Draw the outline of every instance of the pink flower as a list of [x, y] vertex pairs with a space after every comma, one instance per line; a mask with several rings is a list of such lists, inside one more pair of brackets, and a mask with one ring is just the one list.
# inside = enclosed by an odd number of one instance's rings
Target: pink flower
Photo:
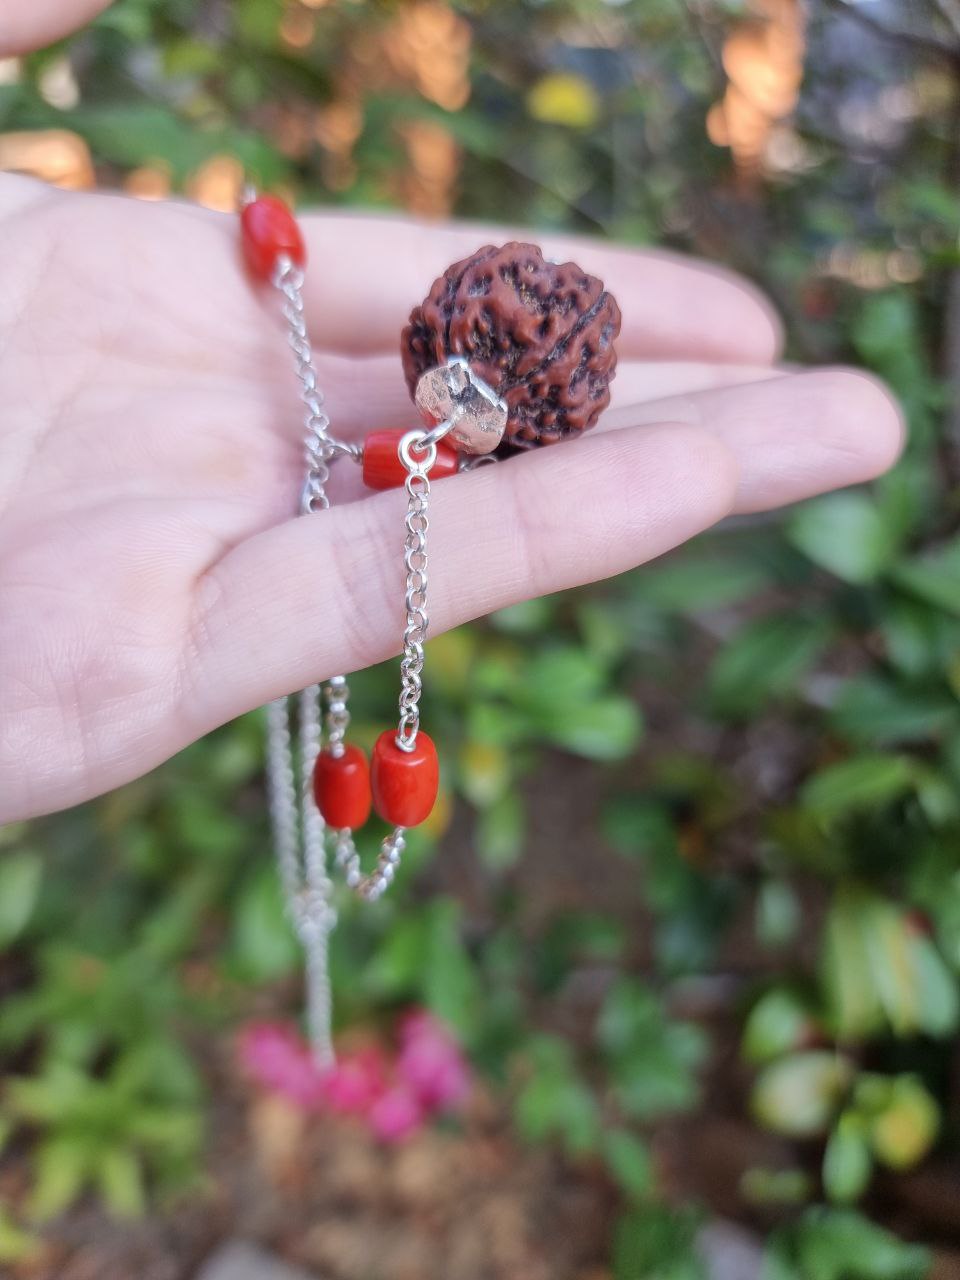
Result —
[[308, 1046], [295, 1029], [276, 1023], [252, 1023], [242, 1030], [239, 1041], [239, 1056], [242, 1066], [257, 1083], [280, 1094], [303, 1109], [314, 1109], [320, 1104], [322, 1093], [322, 1079]]
[[331, 1110], [343, 1114], [365, 1115], [387, 1090], [387, 1064], [382, 1050], [376, 1046], [370, 1046], [339, 1056], [333, 1068], [323, 1076], [322, 1084], [323, 1100]]
[[416, 1097], [402, 1085], [394, 1085], [383, 1094], [372, 1107], [368, 1115], [368, 1120], [372, 1133], [381, 1141], [389, 1144], [402, 1142], [421, 1128], [424, 1120], [424, 1113]]
[[470, 1091], [469, 1069], [459, 1047], [446, 1027], [428, 1012], [420, 1010], [413, 1013], [405, 1019], [400, 1032], [401, 1046], [396, 1065], [398, 1077], [409, 1088], [423, 1108], [429, 1112], [454, 1110], [464, 1102]]

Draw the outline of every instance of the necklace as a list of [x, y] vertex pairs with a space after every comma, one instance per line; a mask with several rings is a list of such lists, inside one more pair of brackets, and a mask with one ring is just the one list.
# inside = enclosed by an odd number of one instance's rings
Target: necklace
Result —
[[[620, 324], [619, 307], [600, 282], [573, 264], [547, 263], [537, 246], [515, 242], [484, 248], [446, 270], [411, 314], [400, 341], [404, 375], [424, 425], [411, 430], [370, 432], [362, 447], [332, 436], [307, 329], [303, 291], [306, 254], [302, 234], [289, 208], [274, 196], [249, 194], [240, 213], [243, 249], [250, 272], [277, 291], [305, 411], [304, 474], [299, 515], [320, 519], [330, 506], [327, 487], [334, 462], [347, 457], [360, 465], [365, 483], [373, 490], [403, 486], [407, 500], [403, 534], [404, 610], [397, 727], [378, 736], [369, 763], [362, 749], [348, 742], [350, 690], [345, 675], [336, 675], [266, 707], [268, 791], [275, 852], [287, 914], [305, 952], [307, 1029], [316, 1063], [323, 1070], [334, 1065], [329, 940], [337, 921], [332, 870], [339, 869], [346, 887], [366, 901], [376, 901], [392, 884], [406, 845], [406, 832], [430, 816], [439, 788], [437, 748], [419, 723], [428, 627], [428, 542], [431, 483], [494, 462], [510, 453], [575, 437], [593, 425], [607, 404], [616, 362], [614, 343]], [[363, 872], [353, 834], [368, 821], [372, 808], [389, 826], [371, 872]]]

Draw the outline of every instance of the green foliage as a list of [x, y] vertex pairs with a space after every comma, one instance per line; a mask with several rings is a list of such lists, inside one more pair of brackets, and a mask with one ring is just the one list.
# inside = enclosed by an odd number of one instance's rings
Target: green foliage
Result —
[[763, 1280], [924, 1280], [931, 1262], [924, 1249], [899, 1242], [894, 1236], [853, 1211], [816, 1208], [809, 1210], [796, 1224], [776, 1231], [771, 1240], [764, 1265]]
[[613, 1268], [615, 1280], [706, 1280], [707, 1273], [704, 1262], [696, 1250], [696, 1234], [700, 1224], [699, 1214], [693, 1209], [673, 1211], [657, 1207], [649, 1207], [633, 1211], [623, 1217], [617, 1225], [614, 1242]]
[[[345, 907], [331, 959], [343, 1023], [384, 1016], [411, 1000], [428, 1004], [453, 1023], [481, 1065], [514, 1094], [517, 1131], [607, 1172], [627, 1203], [610, 1248], [616, 1280], [698, 1280], [697, 1208], [663, 1205], [649, 1139], [666, 1117], [699, 1107], [709, 1059], [706, 1031], [677, 1006], [720, 968], [721, 1031], [738, 1024], [756, 1120], [796, 1147], [797, 1166], [749, 1170], [740, 1185], [744, 1216], [771, 1204], [788, 1218], [770, 1237], [764, 1280], [906, 1280], [927, 1274], [928, 1257], [853, 1211], [881, 1167], [889, 1189], [934, 1148], [956, 1162], [955, 1081], [949, 1059], [960, 1016], [960, 472], [942, 365], [960, 225], [958, 194], [940, 175], [956, 173], [955, 82], [915, 45], [872, 44], [864, 28], [860, 64], [832, 7], [812, 6], [801, 113], [777, 127], [779, 168], [745, 166], [733, 182], [731, 153], [708, 142], [703, 121], [724, 90], [723, 37], [752, 10], [738, 2], [456, 4], [473, 42], [463, 106], [445, 106], [415, 77], [357, 82], [352, 53], [401, 21], [409, 7], [366, 0], [305, 10], [306, 44], [291, 42], [276, 0], [234, 0], [211, 25], [190, 0], [116, 0], [88, 33], [27, 60], [18, 79], [0, 84], [0, 130], [67, 128], [90, 145], [101, 180], [118, 185], [145, 166], [183, 195], [211, 157], [232, 155], [262, 184], [287, 187], [303, 203], [389, 205], [418, 178], [409, 131], [426, 125], [451, 139], [458, 171], [441, 198], [464, 216], [607, 234], [720, 256], [770, 287], [786, 316], [790, 358], [861, 362], [896, 388], [911, 437], [902, 463], [879, 483], [804, 503], [785, 517], [728, 529], [588, 594], [524, 603], [429, 643], [427, 712], [445, 746], [444, 798], [435, 822], [412, 843], [395, 895], [367, 915]], [[0, 1104], [0, 1139], [28, 1148], [35, 1170], [30, 1203], [0, 1211], [0, 1264], [23, 1262], [36, 1250], [24, 1218], [54, 1214], [90, 1187], [120, 1216], [199, 1176], [205, 1099], [187, 1032], [223, 1032], [247, 1010], [252, 984], [295, 1007], [298, 958], [266, 855], [258, 722], [248, 716], [146, 779], [74, 814], [0, 832], [0, 944], [9, 963], [0, 1029], [8, 1076]], [[530, 919], [523, 860], [550, 816], [531, 802], [530, 779], [552, 777], [563, 755], [574, 755], [584, 803], [600, 816], [580, 850], [549, 833], [552, 857], [573, 859], [572, 882]], [[432, 855], [454, 800], [468, 817], [455, 828], [481, 865], [466, 903], [435, 890]], [[370, 738], [395, 692], [393, 669], [374, 669], [354, 681], [357, 736]], [[328, 144], [323, 111], [346, 106], [358, 117], [348, 156]], [[72, 107], [50, 89], [67, 57], [79, 100]], [[917, 12], [946, 41], [939, 7], [918, 1]], [[591, 991], [592, 1007], [569, 1018], [569, 991]], [[828, 1207], [807, 1209], [818, 1169]], [[867, 144], [850, 122], [867, 114], [877, 127]]]

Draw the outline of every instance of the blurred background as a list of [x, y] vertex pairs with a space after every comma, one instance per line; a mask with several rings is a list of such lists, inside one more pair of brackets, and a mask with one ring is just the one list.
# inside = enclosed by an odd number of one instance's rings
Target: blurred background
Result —
[[[102, 183], [147, 200], [184, 196], [220, 210], [234, 208], [243, 170], [298, 202], [523, 222], [693, 251], [733, 265], [765, 286], [786, 318], [790, 359], [862, 363], [892, 383], [910, 416], [910, 449], [892, 476], [760, 521], [732, 523], [661, 562], [597, 588], [527, 604], [430, 642], [427, 717], [446, 749], [442, 805], [415, 841], [396, 893], [367, 912], [344, 905], [333, 951], [340, 1037], [353, 1071], [337, 1114], [315, 1108], [301, 1082], [299, 955], [283, 917], [266, 830], [259, 715], [230, 725], [143, 780], [78, 811], [0, 830], [0, 1272], [33, 1280], [160, 1280], [274, 1278], [266, 1259], [217, 1251], [242, 1238], [318, 1280], [894, 1280], [960, 1277], [960, 540], [957, 536], [960, 446], [960, 200], [960, 3], [943, 0], [119, 0], [93, 27], [47, 52], [0, 63], [0, 166], [76, 189]], [[396, 690], [393, 666], [355, 681], [358, 737], [371, 738]], [[421, 1034], [437, 1105], [403, 1110], [413, 1034]]]

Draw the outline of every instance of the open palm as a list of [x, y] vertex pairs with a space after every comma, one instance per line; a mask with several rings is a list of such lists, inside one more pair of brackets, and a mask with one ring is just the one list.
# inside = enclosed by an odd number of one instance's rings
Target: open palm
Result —
[[[151, 205], [111, 196], [67, 195], [13, 177], [0, 180], [0, 238], [7, 247], [0, 273], [0, 820], [72, 804], [144, 772], [214, 726], [266, 700], [343, 669], [356, 669], [397, 651], [402, 627], [403, 493], [364, 494], [351, 462], [339, 463], [332, 510], [298, 521], [301, 421], [291, 363], [272, 291], [252, 286], [240, 266], [235, 220], [183, 205]], [[776, 329], [767, 306], [741, 281], [678, 258], [547, 238], [547, 254], [575, 257], [615, 292], [625, 316], [613, 405], [590, 437], [438, 483], [431, 506], [430, 614], [436, 631], [516, 600], [613, 574], [659, 554], [733, 511], [758, 510], [869, 478], [893, 462], [902, 438], [897, 409], [884, 389], [861, 373], [833, 370], [788, 374], [775, 371]], [[490, 229], [425, 227], [399, 220], [322, 216], [304, 219], [309, 245], [307, 313], [334, 433], [355, 438], [374, 428], [416, 424], [400, 370], [398, 334], [408, 310], [445, 266], [491, 237]]]

